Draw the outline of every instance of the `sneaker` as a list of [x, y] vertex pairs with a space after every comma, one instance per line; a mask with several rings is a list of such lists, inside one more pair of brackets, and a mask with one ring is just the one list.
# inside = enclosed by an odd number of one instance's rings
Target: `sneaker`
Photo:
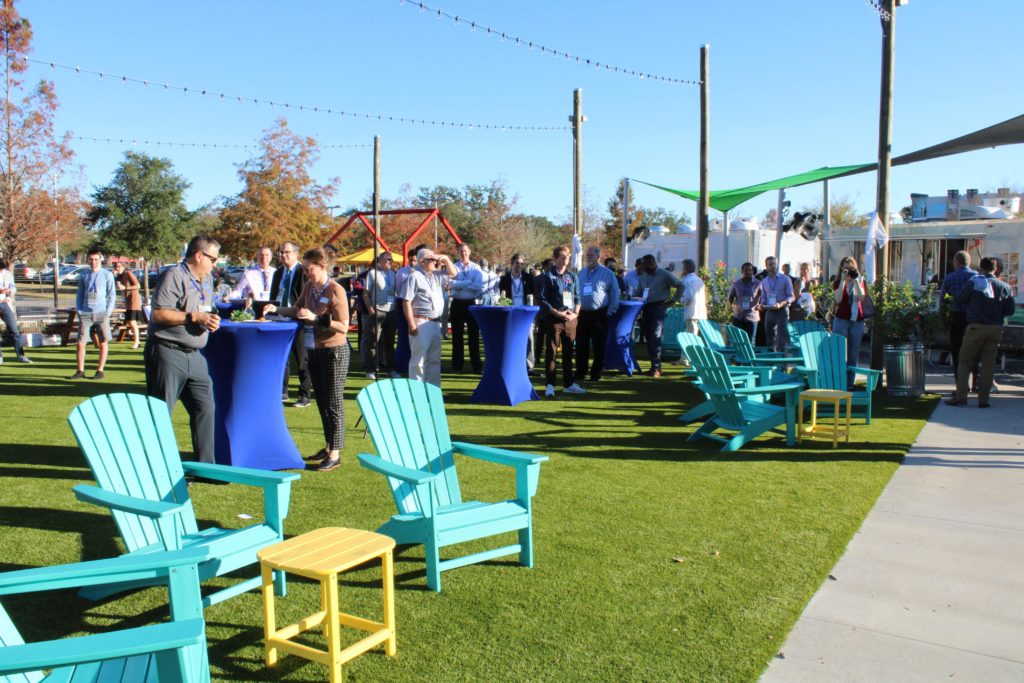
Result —
[[96, 380], [100, 380], [104, 379], [105, 375], [104, 376], [104, 371], [100, 370], [97, 370], [94, 375], [92, 379]]
[[573, 384], [563, 390], [564, 393], [575, 394], [585, 394], [586, 390], [577, 383], [573, 383]]
[[135, 350], [139, 348], [140, 347], [140, 343], [139, 341], [135, 341], [132, 346], [132, 349]]
[[314, 468], [316, 471], [323, 472], [330, 471], [340, 466], [340, 456], [335, 458], [326, 458], [318, 465]]
[[552, 384], [547, 384], [545, 391], [545, 397], [555, 397], [555, 388]]
[[376, 374], [372, 372], [368, 372], [365, 376], [367, 380], [376, 380]]
[[17, 357], [18, 362], [25, 364], [32, 364], [33, 362], [32, 360], [27, 357], [23, 355]]
[[293, 407], [298, 408], [304, 408], [310, 406], [311, 402], [309, 398], [303, 398], [298, 399], [293, 405]]
[[660, 368], [658, 369], [653, 369], [648, 372], [648, 376], [655, 378], [659, 378], [662, 376], [662, 372]]
[[73, 375], [68, 378], [71, 380], [85, 379], [85, 374], [83, 371], [79, 370], [80, 371], [76, 371]]
[[322, 449], [315, 454], [310, 456], [304, 456], [304, 459], [310, 461], [322, 461], [326, 459], [329, 455], [327, 449]]

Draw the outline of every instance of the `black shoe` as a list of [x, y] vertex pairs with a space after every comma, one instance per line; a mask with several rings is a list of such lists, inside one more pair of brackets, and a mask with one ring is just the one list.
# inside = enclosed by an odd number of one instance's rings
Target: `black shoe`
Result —
[[322, 461], [319, 465], [313, 467], [316, 471], [325, 472], [335, 469], [341, 465], [340, 456], [332, 459], [328, 457]]
[[960, 399], [953, 398], [945, 400], [945, 404], [952, 406], [958, 406], [958, 407], [967, 405], [966, 399]]
[[304, 460], [305, 459], [312, 462], [315, 461], [322, 461], [330, 455], [326, 449], [321, 449], [316, 453], [310, 456], [304, 456]]
[[105, 375], [104, 376], [104, 371], [100, 370], [97, 370], [94, 375], [92, 379], [96, 380], [100, 380], [104, 379]]
[[79, 370], [80, 371], [76, 371], [73, 375], [69, 377], [69, 380], [74, 380], [83, 379], [85, 378], [85, 374], [84, 372]]
[[311, 402], [309, 398], [299, 398], [293, 405], [293, 407], [298, 408], [304, 408], [310, 406]]
[[979, 402], [978, 405], [979, 408], [990, 408], [991, 406], [989, 402]]

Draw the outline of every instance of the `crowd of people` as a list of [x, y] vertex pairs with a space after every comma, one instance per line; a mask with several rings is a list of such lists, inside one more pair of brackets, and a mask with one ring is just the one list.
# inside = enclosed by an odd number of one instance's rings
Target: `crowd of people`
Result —
[[[528, 372], [536, 376], [542, 350], [545, 397], [554, 397], [561, 363], [561, 384], [565, 394], [583, 394], [602, 379], [608, 329], [624, 300], [640, 302], [639, 327], [650, 358], [649, 377], [662, 376], [663, 329], [669, 305], [681, 304], [685, 330], [699, 334], [699, 321], [709, 318], [706, 288], [693, 259], [682, 260], [682, 277], [659, 265], [652, 254], [636, 260], [633, 271], [619, 272], [614, 257], [601, 261], [600, 247], [586, 248], [584, 265], [576, 272], [569, 268], [570, 248], [561, 245], [532, 273], [519, 253], [512, 256], [508, 267], [496, 272], [473, 261], [471, 246], [459, 244], [456, 261], [421, 244], [408, 252], [404, 267], [397, 269], [394, 255], [385, 251], [363, 273], [340, 278], [331, 248], [308, 249], [287, 240], [278, 247], [276, 267], [271, 246], [261, 246], [235, 286], [216, 286], [214, 276], [221, 245], [202, 234], [189, 241], [182, 261], [163, 270], [152, 294], [144, 356], [146, 392], [165, 401], [171, 411], [180, 399], [188, 413], [194, 453], [201, 462], [214, 462], [214, 403], [212, 382], [202, 349], [221, 323], [215, 304], [218, 298], [243, 298], [260, 313], [290, 317], [301, 323], [282, 377], [282, 401], [288, 401], [292, 367], [298, 375], [297, 409], [317, 401], [325, 442], [309, 466], [324, 472], [337, 468], [345, 441], [344, 389], [350, 366], [349, 321], [357, 315], [359, 354], [363, 372], [371, 381], [384, 371], [441, 386], [442, 340], [451, 337], [451, 371], [464, 372], [467, 354], [472, 373], [481, 374], [480, 330], [469, 308], [479, 302], [538, 306], [523, 362]], [[981, 259], [980, 272], [970, 269], [970, 255], [959, 251], [940, 291], [953, 307], [950, 335], [957, 389], [948, 404], [965, 406], [972, 373], [980, 407], [987, 408], [1003, 317], [1013, 313], [1013, 291], [995, 277], [996, 259]], [[786, 349], [790, 317], [822, 316], [809, 290], [813, 281], [804, 263], [797, 278], [770, 256], [759, 274], [752, 263], [744, 263], [727, 296], [733, 324], [779, 351]], [[120, 289], [135, 349], [141, 345], [138, 324], [144, 320], [138, 279], [120, 262], [112, 273], [104, 268], [100, 249], [88, 250], [88, 271], [78, 281], [76, 305], [79, 323], [74, 379], [84, 378], [87, 341], [93, 337], [100, 351], [93, 379], [103, 379], [111, 335], [110, 318]], [[848, 359], [858, 359], [866, 321], [874, 309], [866, 282], [853, 257], [844, 257], [832, 281], [831, 330], [847, 339]], [[18, 360], [27, 363], [11, 302], [15, 289], [7, 262], [0, 258], [0, 315], [13, 336]]]

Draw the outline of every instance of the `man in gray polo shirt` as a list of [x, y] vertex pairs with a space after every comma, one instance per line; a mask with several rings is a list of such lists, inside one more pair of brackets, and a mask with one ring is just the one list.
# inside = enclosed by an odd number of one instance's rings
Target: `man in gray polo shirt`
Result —
[[180, 398], [190, 417], [190, 426], [194, 453], [200, 462], [214, 463], [214, 402], [212, 384], [205, 357], [199, 351], [207, 344], [209, 333], [218, 330], [220, 319], [214, 311], [214, 295], [211, 274], [219, 255], [220, 244], [206, 235], [193, 237], [187, 246], [185, 258], [177, 265], [168, 269], [161, 275], [152, 298], [153, 307], [144, 354], [147, 394], [165, 401], [170, 412]]
[[375, 268], [368, 271], [364, 290], [361, 295], [367, 312], [362, 318], [360, 350], [367, 379], [376, 379], [380, 354], [384, 355], [384, 361], [391, 370], [391, 377], [398, 377], [394, 364], [396, 321], [395, 301], [396, 293], [396, 274], [392, 271], [393, 257], [391, 253], [386, 251], [379, 254]]
[[439, 260], [452, 272], [455, 266], [446, 255], [436, 256], [432, 250], [424, 248], [417, 252], [417, 266], [411, 270], [403, 285], [400, 295], [402, 299], [403, 313], [408, 326], [410, 346], [409, 378], [441, 386], [441, 358], [442, 336], [440, 322], [444, 304], [440, 282], [433, 276]]

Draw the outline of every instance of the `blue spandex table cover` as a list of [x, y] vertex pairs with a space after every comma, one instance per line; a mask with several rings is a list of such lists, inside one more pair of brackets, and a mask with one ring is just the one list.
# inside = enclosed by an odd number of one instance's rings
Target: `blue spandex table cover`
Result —
[[207, 359], [213, 384], [216, 411], [215, 422], [215, 457], [216, 463], [269, 470], [304, 468], [304, 463], [286, 425], [281, 400], [281, 383], [285, 367], [299, 324], [293, 321], [259, 323], [255, 322], [234, 323], [222, 319], [220, 329], [210, 335], [208, 343], [202, 352]]
[[630, 376], [640, 369], [636, 360], [631, 351], [631, 337], [632, 331], [643, 304], [639, 301], [622, 301], [614, 316], [609, 320], [608, 335], [605, 354], [605, 369], [623, 371]]
[[527, 373], [526, 362], [527, 341], [531, 330], [531, 326], [540, 308], [536, 306], [470, 306], [469, 310], [476, 320], [483, 337], [485, 359], [481, 381], [471, 397], [472, 402], [514, 406], [523, 401], [539, 399], [538, 395], [533, 389]]
[[225, 302], [219, 301], [214, 303], [218, 314], [221, 318], [230, 318], [231, 313], [235, 311], [240, 311], [245, 309], [245, 299], [231, 299]]

